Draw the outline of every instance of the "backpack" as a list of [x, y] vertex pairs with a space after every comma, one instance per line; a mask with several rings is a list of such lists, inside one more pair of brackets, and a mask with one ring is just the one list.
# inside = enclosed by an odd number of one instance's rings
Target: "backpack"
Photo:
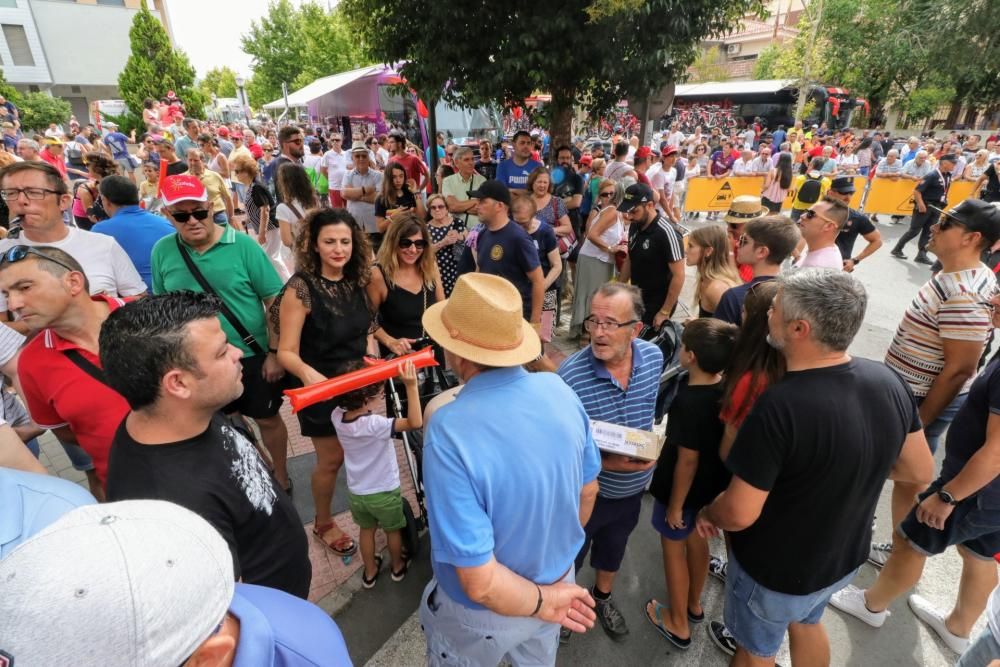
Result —
[[819, 201], [822, 188], [822, 177], [815, 177], [808, 173], [805, 180], [799, 189], [797, 196], [797, 200], [801, 203], [808, 204], [812, 204]]

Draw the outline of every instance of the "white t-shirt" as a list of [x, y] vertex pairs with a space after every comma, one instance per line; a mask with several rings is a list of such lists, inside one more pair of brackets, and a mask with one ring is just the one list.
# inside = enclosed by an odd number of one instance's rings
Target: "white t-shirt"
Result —
[[987, 611], [988, 626], [995, 640], [1000, 638], [1000, 586], [996, 586], [991, 594], [988, 602]]
[[[285, 203], [279, 203], [276, 208], [275, 216], [278, 221], [283, 221], [287, 223], [291, 226], [293, 238], [296, 236], [301, 221], [292, 209]], [[303, 217], [305, 217], [308, 209], [305, 204], [293, 199], [292, 203]]]
[[306, 168], [311, 168], [318, 171], [321, 164], [322, 164], [324, 156], [322, 155], [309, 153], [311, 154], [304, 155], [302, 164]]
[[752, 149], [756, 138], [756, 134], [752, 127], [750, 127], [742, 134], [743, 144], [746, 149]]
[[[664, 171], [661, 164], [661, 169], [651, 176], [647, 175], [650, 179], [651, 185], [654, 190], [669, 197], [673, 197], [673, 189], [676, 178], [676, 171], [673, 166], [668, 170]], [[660, 203], [656, 204], [658, 209], [663, 213], [663, 199], [661, 198]]]
[[391, 437], [394, 420], [384, 416], [372, 414], [363, 415], [350, 422], [343, 422], [345, 410], [339, 407], [333, 410], [331, 418], [344, 451], [344, 461], [349, 491], [355, 495], [366, 495], [392, 491], [400, 487], [399, 472], [395, 449]]
[[390, 158], [390, 154], [386, 148], [379, 147], [377, 151], [377, 155], [378, 163], [384, 167], [388, 162]]
[[[130, 259], [123, 249], [113, 237], [87, 231], [74, 227], [68, 227], [68, 234], [64, 239], [54, 242], [42, 243], [31, 241], [23, 231], [20, 238], [0, 240], [0, 254], [16, 245], [49, 246], [62, 250], [70, 255], [80, 263], [89, 281], [91, 295], [103, 293], [124, 297], [137, 295], [149, 291]], [[0, 292], [0, 311], [7, 311], [7, 301], [5, 296]]]
[[734, 161], [732, 169], [733, 175], [748, 175], [752, 174], [752, 160], [744, 160], [742, 157]]
[[668, 135], [667, 140], [668, 145], [670, 146], [679, 148], [684, 139], [684, 134], [678, 130], [673, 132]]
[[843, 269], [843, 260], [838, 246], [832, 245], [814, 251], [808, 250], [804, 256], [796, 266], [798, 268], [819, 268], [835, 270], [839, 271]]
[[350, 153], [346, 151], [338, 152], [334, 150], [328, 150], [323, 157], [323, 162], [327, 170], [328, 186], [330, 190], [340, 190], [343, 176], [350, 166]]

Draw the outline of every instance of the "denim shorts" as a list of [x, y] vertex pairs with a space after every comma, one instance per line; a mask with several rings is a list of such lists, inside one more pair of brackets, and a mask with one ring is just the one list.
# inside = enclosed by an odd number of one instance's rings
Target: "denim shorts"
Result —
[[666, 521], [667, 506], [655, 499], [651, 517], [651, 524], [663, 538], [673, 541], [684, 541], [693, 532], [695, 520], [697, 512], [692, 508], [682, 508], [682, 517], [685, 527], [681, 529], [675, 529], [668, 525]]
[[955, 667], [981, 667], [989, 664], [992, 660], [1000, 659], [1000, 646], [989, 627], [987, 626], [977, 638], [969, 646], [961, 656]]
[[776, 592], [757, 583], [740, 566], [730, 550], [727, 571], [724, 615], [725, 625], [740, 647], [757, 657], [771, 657], [776, 655], [782, 643], [789, 625], [794, 623], [811, 625], [819, 622], [832, 595], [847, 585], [857, 573], [857, 568], [832, 585], [807, 595], [793, 595]]
[[[912, 509], [896, 529], [905, 538], [916, 551], [926, 556], [936, 555], [944, 552], [950, 546], [959, 545], [975, 556], [985, 560], [993, 560], [994, 554], [1000, 553], [1000, 509], [983, 509], [979, 507], [977, 497], [973, 496], [959, 502], [947, 519], [943, 530], [932, 528], [917, 521], [916, 508]], [[918, 496], [921, 501], [937, 491], [943, 484], [939, 479]]]

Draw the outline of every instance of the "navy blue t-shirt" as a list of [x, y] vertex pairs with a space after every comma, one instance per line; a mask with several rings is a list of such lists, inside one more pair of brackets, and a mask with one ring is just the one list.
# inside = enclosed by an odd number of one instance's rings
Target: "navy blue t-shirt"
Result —
[[[949, 427], [946, 438], [945, 455], [939, 478], [943, 485], [955, 477], [978, 450], [982, 448], [986, 441], [988, 419], [991, 414], [1000, 414], [1000, 360], [994, 359], [973, 383], [965, 401]], [[979, 506], [984, 509], [1000, 510], [1000, 477], [993, 480], [977, 492]]]
[[740, 326], [742, 322], [742, 310], [744, 301], [747, 294], [754, 285], [764, 281], [773, 280], [775, 276], [759, 276], [754, 278], [750, 282], [735, 286], [724, 292], [712, 316], [717, 319]]
[[[559, 245], [553, 228], [549, 223], [541, 222], [536, 230], [530, 236], [538, 252], [539, 262], [542, 269], [543, 275], [548, 274], [551, 268], [551, 263], [548, 257], [549, 253]], [[558, 280], [549, 289], [555, 289], [559, 284]]]
[[523, 302], [523, 311], [526, 317], [531, 313], [531, 282], [527, 274], [540, 266], [538, 253], [533, 240], [524, 229], [512, 221], [508, 221], [503, 227], [495, 231], [484, 229], [479, 235], [477, 241], [478, 268], [480, 272], [501, 276], [510, 281], [520, 292]]

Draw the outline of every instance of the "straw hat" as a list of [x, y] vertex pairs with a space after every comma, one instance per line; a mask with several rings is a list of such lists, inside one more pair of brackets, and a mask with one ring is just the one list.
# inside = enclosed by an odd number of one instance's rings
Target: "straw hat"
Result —
[[422, 318], [423, 327], [431, 338], [445, 349], [465, 359], [484, 365], [498, 367], [517, 366], [533, 360], [541, 354], [541, 342], [535, 330], [522, 316], [522, 299], [514, 285], [502, 277], [481, 273], [463, 274], [458, 280], [449, 299], [435, 304], [427, 309]]
[[741, 195], [734, 198], [723, 222], [730, 223], [742, 224], [769, 214], [769, 210], [761, 203], [761, 197], [752, 195]]

